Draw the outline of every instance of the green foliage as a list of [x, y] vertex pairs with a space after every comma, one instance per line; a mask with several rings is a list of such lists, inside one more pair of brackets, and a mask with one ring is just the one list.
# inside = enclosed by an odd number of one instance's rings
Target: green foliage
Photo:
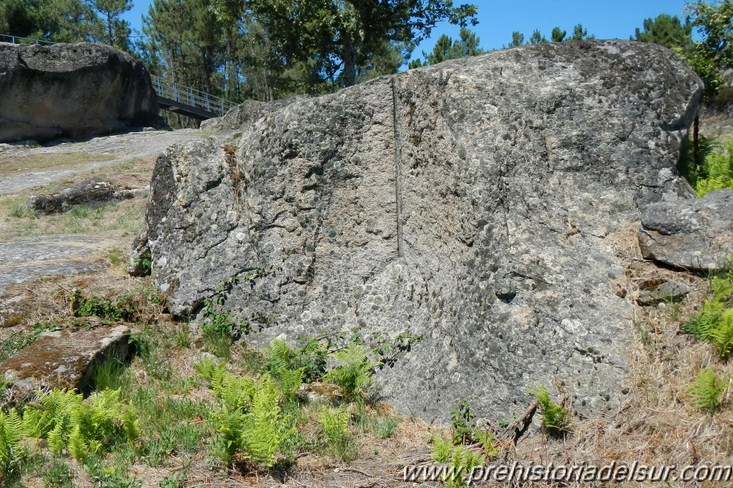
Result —
[[202, 315], [205, 321], [202, 330], [203, 337], [209, 351], [218, 357], [223, 358], [228, 358], [230, 354], [230, 349], [233, 339], [233, 335], [239, 324], [238, 319], [233, 315], [223, 312], [224, 298], [222, 294], [218, 294], [213, 297], [205, 300]]
[[[596, 36], [589, 35], [587, 30], [581, 24], [577, 24], [573, 29], [573, 33], [571, 37], [567, 37], [567, 31], [563, 30], [559, 27], [554, 27], [551, 33], [551, 38], [550, 42], [564, 42], [574, 40], [594, 39]], [[525, 40], [525, 35], [515, 30], [512, 34], [512, 39], [507, 47], [512, 48], [527, 44], [534, 45], [548, 43], [547, 38], [542, 34], [540, 30], [535, 29], [526, 43]]]
[[712, 414], [721, 405], [723, 396], [727, 388], [727, 380], [721, 378], [710, 368], [705, 368], [700, 370], [690, 389], [690, 393], [694, 400], [697, 407], [708, 411]]
[[576, 24], [573, 29], [573, 33], [571, 38], [568, 40], [576, 40], [595, 39], [595, 35], [589, 35], [588, 30], [584, 28], [582, 24]]
[[683, 332], [694, 335], [699, 340], [705, 341], [714, 345], [721, 359], [727, 359], [733, 351], [733, 273], [730, 272], [722, 276], [714, 277], [711, 283], [712, 296], [706, 300], [701, 308], [691, 321], [683, 327]]
[[634, 36], [630, 40], [655, 43], [671, 49], [689, 47], [692, 43], [692, 25], [688, 22], [683, 24], [677, 16], [671, 16], [667, 14], [662, 14], [653, 19], [648, 18], [643, 21], [643, 29], [636, 28]]
[[334, 409], [323, 406], [319, 413], [319, 422], [322, 429], [326, 447], [332, 456], [342, 461], [348, 461], [353, 460], [356, 454], [355, 446], [352, 438], [349, 434], [348, 428], [350, 415], [348, 409], [344, 407], [340, 407]]
[[494, 432], [488, 428], [483, 429], [475, 429], [473, 435], [477, 442], [482, 448], [487, 458], [495, 458], [501, 451], [501, 447], [497, 444]]
[[389, 417], [382, 419], [378, 420], [376, 426], [376, 432], [378, 436], [382, 439], [386, 439], [394, 437], [396, 427], [398, 426], [398, 422], [393, 418]]
[[525, 41], [524, 40], [524, 36], [521, 32], [515, 31], [513, 32], [512, 33], [512, 39], [508, 46], [510, 48], [517, 47], [523, 45]]
[[451, 458], [453, 448], [453, 444], [452, 440], [444, 439], [438, 437], [434, 437], [432, 441], [433, 447], [431, 454], [431, 458], [436, 462], [446, 464]]
[[529, 393], [536, 398], [543, 418], [542, 425], [551, 435], [557, 435], [567, 431], [570, 424], [570, 412], [563, 406], [552, 401], [549, 396], [549, 393], [546, 387], [539, 385]]
[[470, 406], [467, 401], [463, 400], [458, 402], [456, 409], [450, 411], [451, 421], [451, 425], [453, 432], [453, 443], [457, 445], [473, 442], [474, 424], [475, 414], [471, 413]]
[[93, 386], [96, 390], [117, 389], [122, 386], [122, 382], [121, 378], [127, 368], [125, 364], [121, 359], [114, 355], [107, 356], [100, 362], [94, 365], [92, 371], [92, 382]]
[[713, 190], [722, 189], [733, 189], [733, 141], [726, 141], [723, 148], [719, 147], [706, 155], [703, 164], [693, 176], [692, 183], [698, 197], [701, 197]]
[[136, 410], [131, 403], [125, 404], [119, 400], [120, 390], [105, 390], [92, 396], [85, 403], [83, 396], [72, 391], [52, 390], [37, 401], [25, 407], [23, 414], [24, 429], [31, 437], [48, 439], [49, 446], [54, 453], [61, 453], [65, 447], [76, 460], [84, 461], [92, 454], [101, 453], [117, 442], [136, 440], [140, 435], [140, 425]]
[[210, 358], [205, 356], [198, 362], [194, 364], [194, 367], [201, 378], [208, 382], [210, 386], [214, 389], [221, 387], [226, 369], [226, 365], [223, 363], [217, 363]]
[[366, 347], [353, 343], [346, 348], [333, 354], [333, 358], [337, 361], [337, 367], [329, 371], [324, 377], [324, 379], [337, 385], [341, 388], [345, 401], [356, 401], [362, 398], [371, 382], [373, 369], [382, 363], [370, 360], [368, 356], [369, 351]]
[[282, 395], [272, 380], [266, 375], [258, 380], [252, 402], [252, 407], [245, 417], [244, 428], [241, 435], [241, 447], [245, 458], [269, 468], [274, 464], [275, 454], [282, 445], [294, 432], [294, 426], [292, 420], [281, 415], [281, 409], [279, 405]]
[[131, 294], [125, 294], [121, 295], [115, 299], [93, 295], [89, 296], [84, 296], [80, 290], [74, 289], [69, 299], [72, 311], [75, 317], [98, 317], [104, 322], [134, 321], [137, 315], [137, 309], [135, 305]]
[[69, 467], [64, 462], [57, 461], [48, 469], [44, 475], [44, 479], [49, 486], [63, 488], [73, 488], [72, 479], [73, 481], [73, 475]]
[[131, 31], [129, 22], [121, 18], [122, 14], [128, 11], [132, 8], [132, 0], [91, 0], [92, 6], [99, 15], [99, 20], [96, 34], [96, 38], [102, 42], [123, 50], [129, 50], [129, 40]]
[[230, 463], [238, 452], [244, 457], [267, 468], [273, 467], [277, 454], [295, 433], [294, 421], [291, 417], [282, 413], [281, 404], [284, 400], [284, 396], [270, 375], [266, 374], [257, 379], [236, 376], [227, 372], [220, 366], [214, 366], [210, 360], [205, 359], [197, 364], [196, 368], [201, 375], [209, 379], [219, 403], [218, 409], [212, 414], [211, 418], [217, 433], [217, 454], [225, 463]]
[[562, 29], [558, 27], [554, 27], [551, 33], [551, 42], [562, 42], [566, 39], [567, 31], [563, 30]]
[[535, 29], [532, 33], [529, 40], [529, 44], [533, 45], [546, 43], [548, 42], [547, 40], [541, 33], [538, 29]]
[[469, 448], [462, 445], [454, 446], [450, 440], [445, 440], [438, 438], [434, 438], [431, 458], [436, 462], [443, 464], [447, 464], [449, 468], [443, 476], [443, 481], [446, 486], [450, 487], [461, 488], [469, 485], [468, 478], [474, 468], [485, 465], [486, 461], [486, 457], [474, 452]]
[[20, 465], [26, 454], [21, 442], [21, 439], [25, 432], [22, 418], [14, 408], [7, 413], [0, 411], [0, 475], [0, 479], [13, 477], [19, 474]]
[[480, 41], [475, 32], [465, 27], [461, 27], [459, 34], [459, 40], [454, 40], [446, 35], [442, 35], [437, 41], [431, 53], [427, 53], [423, 52], [424, 62], [418, 59], [410, 62], [409, 67], [414, 68], [424, 66], [437, 64], [446, 60], [455, 59], [478, 55], [486, 52], [479, 47]]

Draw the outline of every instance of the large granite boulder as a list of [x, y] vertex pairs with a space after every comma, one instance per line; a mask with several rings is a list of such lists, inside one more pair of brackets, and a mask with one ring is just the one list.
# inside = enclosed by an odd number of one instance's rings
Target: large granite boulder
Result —
[[716, 190], [699, 199], [655, 203], [644, 208], [641, 221], [642, 225], [638, 233], [640, 246], [643, 256], [670, 266], [697, 271], [717, 271], [729, 268], [733, 257], [733, 190]]
[[47, 140], [64, 136], [76, 137], [110, 133], [132, 127], [152, 126], [158, 124], [158, 112], [157, 99], [148, 74], [142, 63], [127, 54], [106, 46], [87, 43], [48, 45], [20, 45], [0, 43], [0, 142], [28, 139]]
[[151, 253], [154, 280], [177, 315], [196, 314], [205, 299], [224, 289], [225, 309], [246, 316], [253, 331], [246, 340], [264, 342], [284, 332], [288, 338], [361, 327], [360, 335], [394, 337], [404, 332], [421, 337], [393, 366], [377, 373], [383, 396], [400, 409], [426, 418], [446, 418], [457, 400], [466, 398], [477, 412], [499, 419], [521, 414], [530, 400], [528, 391], [540, 383], [552, 388], [561, 384], [580, 414], [598, 413], [619, 404], [626, 365], [625, 349], [632, 332], [632, 305], [612, 292], [611, 282], [625, 272], [605, 238], [640, 219], [639, 206], [690, 196], [688, 186], [676, 175], [675, 164], [701, 98], [702, 82], [669, 51], [656, 45], [617, 41], [592, 41], [521, 47], [384, 77], [326, 96], [296, 102], [246, 125], [237, 148], [213, 140], [175, 146], [158, 159], [152, 183], [145, 242]]

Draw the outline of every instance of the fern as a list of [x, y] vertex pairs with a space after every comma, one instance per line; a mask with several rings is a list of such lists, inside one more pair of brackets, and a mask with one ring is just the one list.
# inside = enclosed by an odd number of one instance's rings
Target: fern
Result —
[[108, 448], [118, 440], [123, 439], [129, 441], [135, 440], [140, 434], [140, 427], [137, 412], [132, 403], [124, 404], [119, 400], [120, 390], [105, 390], [91, 397], [85, 402], [81, 394], [63, 390], [52, 390], [37, 401], [25, 407], [23, 421], [25, 430], [31, 437], [48, 439], [49, 446], [54, 453], [60, 453], [66, 448], [75, 459], [82, 461], [88, 458], [90, 454], [95, 454]]
[[221, 401], [224, 406], [231, 410], [241, 410], [248, 409], [252, 403], [256, 389], [256, 385], [253, 379], [245, 377], [238, 377], [228, 372], [224, 372], [219, 381], [218, 377], [212, 388], [215, 394]]
[[733, 351], [733, 308], [728, 308], [721, 313], [719, 321], [716, 325], [710, 332], [710, 341], [716, 348], [721, 359], [727, 359]]
[[379, 361], [370, 361], [368, 358], [368, 349], [363, 346], [356, 344], [352, 344], [344, 350], [332, 354], [339, 365], [327, 373], [323, 378], [334, 383], [341, 387], [344, 398], [348, 401], [354, 401], [359, 400], [369, 385], [372, 377], [373, 369], [381, 364]]
[[475, 429], [473, 436], [481, 446], [485, 454], [489, 458], [495, 458], [501, 451], [501, 447], [497, 445], [495, 436], [492, 430], [487, 428], [486, 430]]
[[319, 415], [319, 419], [326, 441], [333, 444], [341, 442], [348, 434], [349, 412], [344, 408], [330, 409], [323, 405]]
[[6, 414], [0, 411], [0, 469], [5, 477], [8, 477], [17, 474], [17, 468], [25, 456], [25, 451], [22, 446], [21, 439], [24, 433], [24, 427], [21, 417], [15, 409], [12, 409]]
[[465, 447], [460, 445], [453, 448], [449, 472], [445, 475], [444, 480], [446, 486], [457, 488], [461, 488], [470, 485], [466, 479], [475, 468], [484, 465], [486, 461], [485, 456], [477, 454]]
[[241, 436], [241, 447], [245, 457], [266, 467], [270, 468], [275, 462], [275, 453], [293, 434], [295, 429], [292, 421], [281, 414], [279, 403], [281, 399], [281, 395], [274, 382], [269, 375], [265, 375], [257, 381], [255, 393], [253, 397], [251, 410], [247, 414], [244, 420], [244, 429]]
[[541, 385], [529, 393], [538, 400], [539, 405], [543, 418], [542, 423], [544, 428], [551, 434], [556, 435], [566, 431], [570, 423], [570, 413], [565, 407], [552, 401], [549, 396], [549, 393], [546, 387]]
[[443, 439], [438, 437], [434, 437], [432, 443], [433, 441], [433, 448], [431, 453], [431, 457], [435, 462], [442, 463], [447, 463], [451, 460], [453, 444], [451, 440]]
[[721, 359], [727, 359], [733, 352], [733, 308], [731, 304], [733, 300], [733, 274], [728, 273], [728, 275], [714, 278], [711, 283], [712, 296], [706, 301], [693, 319], [682, 328], [684, 332], [694, 335], [697, 339], [708, 342], [714, 345]]
[[434, 438], [431, 458], [436, 462], [448, 465], [448, 469], [443, 475], [443, 481], [446, 486], [458, 488], [468, 486], [467, 478], [475, 467], [482, 466], [486, 463], [486, 456], [477, 454], [468, 448], [462, 445], [453, 446], [452, 440], [438, 438]]
[[705, 368], [700, 370], [690, 389], [690, 393], [695, 401], [696, 406], [702, 409], [707, 410], [711, 413], [715, 411], [721, 405], [723, 395], [727, 388], [725, 380], [720, 378], [711, 368]]
[[203, 379], [213, 388], [220, 386], [223, 376], [226, 371], [226, 365], [223, 363], [216, 364], [211, 358], [205, 356], [198, 362], [194, 364], [194, 367], [201, 378]]

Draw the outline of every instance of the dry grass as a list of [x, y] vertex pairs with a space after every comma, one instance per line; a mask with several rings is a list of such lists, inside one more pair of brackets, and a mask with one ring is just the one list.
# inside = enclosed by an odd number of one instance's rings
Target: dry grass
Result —
[[84, 166], [90, 163], [108, 161], [116, 159], [116, 156], [112, 154], [74, 153], [48, 153], [44, 154], [32, 154], [17, 156], [0, 156], [0, 177], [10, 176], [18, 174], [54, 169], [71, 169]]

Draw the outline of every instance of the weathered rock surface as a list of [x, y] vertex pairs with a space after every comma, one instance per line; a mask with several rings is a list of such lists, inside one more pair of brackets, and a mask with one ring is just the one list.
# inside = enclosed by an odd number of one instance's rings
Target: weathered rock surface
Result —
[[113, 183], [99, 179], [92, 179], [74, 185], [55, 193], [44, 195], [33, 195], [29, 197], [29, 207], [37, 213], [49, 214], [66, 212], [76, 206], [84, 204], [93, 206], [121, 200], [134, 198], [146, 192], [147, 188], [139, 189], [121, 188]]
[[24, 403], [33, 397], [35, 391], [55, 388], [76, 389], [86, 393], [92, 388], [91, 381], [93, 369], [96, 363], [108, 357], [116, 357], [122, 360], [129, 356], [129, 329], [123, 325], [112, 328], [101, 327], [86, 331], [72, 332], [65, 330], [44, 333], [32, 344], [0, 364], [0, 369], [4, 375], [4, 381], [8, 383], [8, 391], [5, 395], [5, 405], [16, 405]]
[[298, 99], [277, 100], [268, 102], [262, 102], [253, 100], [249, 100], [232, 108], [223, 116], [202, 121], [199, 129], [224, 132], [241, 130], [243, 126], [246, 126], [271, 112], [283, 108]]
[[29, 238], [22, 238], [0, 243], [0, 296], [10, 286], [31, 281], [45, 276], [66, 275], [78, 274], [97, 270], [102, 266], [92, 259], [106, 243], [103, 239], [73, 235], [56, 235], [54, 236], [40, 236]]
[[552, 44], [501, 51], [382, 78], [324, 97], [298, 101], [244, 127], [237, 152], [212, 140], [170, 148], [157, 162], [147, 215], [147, 243], [152, 254], [154, 280], [177, 314], [196, 313], [204, 300], [228, 283], [225, 308], [248, 317], [255, 332], [246, 340], [263, 342], [283, 332], [289, 337], [362, 327], [362, 336], [409, 334], [423, 337], [391, 368], [385, 368], [378, 377], [385, 399], [404, 411], [428, 418], [445, 418], [458, 399], [467, 399], [475, 411], [498, 419], [522, 413], [530, 400], [527, 392], [539, 383], [552, 387], [561, 381], [579, 413], [602, 412], [620, 402], [619, 384], [626, 374], [625, 346], [632, 333], [632, 305], [612, 293], [611, 282], [625, 271], [603, 238], [639, 220], [641, 205], [689, 196], [689, 190], [673, 170], [701, 97], [701, 81], [668, 50], [651, 44], [608, 41]]
[[639, 242], [643, 257], [676, 267], [700, 271], [711, 271], [723, 269], [731, 265], [729, 259], [733, 253], [733, 190], [718, 190], [709, 193], [702, 198], [668, 202], [660, 202], [645, 207], [642, 214], [642, 226], [639, 232]]
[[84, 43], [43, 46], [0, 43], [0, 142], [28, 139], [47, 140], [64, 136], [75, 137], [109, 133], [131, 127], [158, 125], [158, 111], [157, 100], [149, 76], [142, 63], [124, 53], [107, 46]]

